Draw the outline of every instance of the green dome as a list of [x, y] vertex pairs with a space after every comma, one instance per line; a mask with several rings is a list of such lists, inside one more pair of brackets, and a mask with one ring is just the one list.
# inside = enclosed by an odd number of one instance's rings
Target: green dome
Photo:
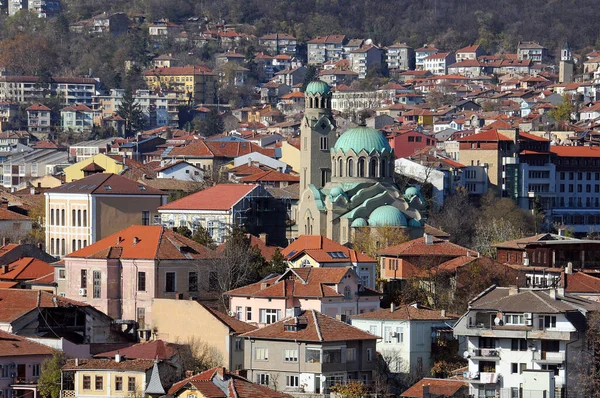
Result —
[[360, 227], [364, 227], [368, 226], [367, 221], [363, 218], [357, 218], [352, 222], [351, 227], [357, 228]]
[[389, 205], [385, 205], [375, 209], [370, 215], [368, 221], [369, 225], [373, 227], [384, 227], [388, 226], [397, 227], [406, 227], [408, 223], [405, 215], [397, 208], [393, 206]]
[[317, 94], [324, 95], [330, 93], [330, 88], [328, 84], [320, 80], [316, 80], [311, 82], [307, 85], [305, 92], [307, 94], [311, 94], [315, 95]]
[[405, 197], [411, 197], [418, 196], [419, 192], [417, 188], [415, 187], [407, 187], [404, 194]]
[[419, 221], [415, 219], [410, 219], [408, 223], [408, 226], [411, 227], [420, 227], [422, 226], [420, 222], [421, 221]]
[[332, 197], [336, 197], [340, 195], [343, 195], [344, 193], [343, 189], [339, 187], [335, 187], [331, 189], [330, 194]]
[[391, 148], [388, 142], [383, 135], [377, 130], [363, 126], [359, 126], [348, 130], [339, 137], [334, 147], [335, 151], [341, 150], [345, 153], [352, 150], [357, 154], [364, 149], [366, 152], [370, 153], [374, 150], [380, 153], [384, 151], [391, 152]]

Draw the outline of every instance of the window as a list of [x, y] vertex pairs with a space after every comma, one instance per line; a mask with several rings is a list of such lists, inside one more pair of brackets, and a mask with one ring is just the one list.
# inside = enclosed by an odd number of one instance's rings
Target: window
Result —
[[246, 321], [251, 321], [252, 319], [252, 308], [250, 307], [246, 307]]
[[390, 327], [385, 327], [384, 330], [384, 342], [387, 343], [391, 343], [392, 341], [392, 328]]
[[76, 239], [73, 239], [72, 242], [72, 251], [76, 251], [77, 250], [76, 245]]
[[175, 292], [176, 290], [176, 273], [174, 272], [166, 272], [165, 283], [165, 292]]
[[346, 362], [355, 362], [356, 360], [356, 349], [354, 348], [347, 348], [346, 351]]
[[72, 211], [72, 226], [76, 226], [76, 211], [74, 208]]
[[123, 389], [123, 380], [121, 376], [115, 376], [115, 391], [122, 391]]
[[40, 364], [33, 364], [32, 367], [32, 376], [35, 377], [39, 377], [40, 375]]
[[66, 275], [66, 270], [64, 269], [59, 269], [58, 274], [58, 278], [61, 279], [65, 279]]
[[308, 348], [307, 346], [305, 353], [305, 359], [306, 363], [320, 363], [321, 359], [321, 353], [320, 349], [316, 348]]
[[523, 325], [524, 323], [524, 318], [523, 314], [509, 314], [505, 315], [504, 320], [505, 324], [510, 325]]
[[93, 271], [93, 299], [97, 299], [101, 297], [101, 272], [99, 271]]
[[556, 328], [556, 316], [544, 316], [544, 328]]
[[84, 375], [82, 385], [83, 383], [83, 389], [86, 390], [90, 390], [91, 388], [91, 376], [87, 375]]
[[130, 392], [134, 392], [136, 389], [136, 378], [134, 377], [128, 377], [128, 391]]
[[87, 210], [84, 209], [83, 212], [83, 226], [86, 227], [87, 227]]
[[262, 360], [267, 361], [268, 359], [268, 348], [261, 348], [257, 347], [256, 349], [255, 347], [255, 359], [258, 360]]
[[350, 299], [352, 298], [352, 294], [350, 286], [345, 286], [344, 291], [344, 298], [346, 299]]
[[409, 136], [408, 138], [408, 142], [413, 142], [415, 141], [415, 137], [413, 136]]
[[284, 349], [284, 361], [287, 362], [297, 362], [298, 360], [298, 351], [295, 349]]
[[525, 370], [527, 369], [527, 363], [521, 363], [520, 366], [519, 373], [521, 373]]
[[286, 378], [286, 387], [294, 388], [299, 386], [299, 379], [297, 375], [287, 375]]
[[81, 272], [80, 277], [81, 275], [80, 284], [80, 288], [86, 288], [87, 286], [87, 271], [86, 269], [82, 269]]
[[150, 225], [150, 212], [148, 211], [142, 211], [142, 225]]
[[518, 372], [518, 363], [511, 363], [511, 373], [513, 374], [517, 374]]
[[367, 361], [370, 362], [373, 360], [373, 352], [372, 348], [367, 348]]
[[[188, 280], [189, 292], [197, 292], [198, 290], [198, 273], [196, 272], [189, 272], [188, 276]], [[242, 318], [237, 318], [240, 319]]]
[[95, 376], [95, 390], [103, 390], [103, 376]]
[[348, 159], [347, 164], [347, 171], [346, 176], [349, 177], [354, 177], [354, 162], [352, 159]]
[[77, 226], [82, 226], [82, 221], [81, 217], [82, 215], [81, 210], [77, 210]]
[[239, 338], [236, 338], [235, 341], [235, 349], [236, 351], [240, 351], [243, 350], [243, 339]]
[[369, 330], [369, 332], [373, 335], [378, 336], [378, 327], [375, 325], [370, 325]]
[[138, 292], [139, 291], [146, 291], [146, 272], [142, 271], [139, 271], [137, 275]]
[[261, 309], [260, 312], [260, 322], [262, 323], [269, 324], [277, 322], [278, 321], [279, 317], [280, 310], [272, 309]]
[[323, 136], [321, 137], [320, 138], [320, 150], [325, 151], [329, 151], [328, 138], [327, 136]]
[[138, 326], [140, 329], [144, 329], [145, 327], [145, 308], [143, 307], [138, 307], [137, 310], [137, 320]]
[[51, 209], [50, 212], [50, 225], [54, 225], [55, 221], [54, 214], [54, 209]]
[[242, 306], [237, 306], [236, 309], [236, 319], [241, 320], [242, 320]]
[[218, 283], [218, 275], [216, 271], [211, 271], [209, 274], [209, 283], [208, 290], [211, 291], [217, 291], [218, 289], [219, 284]]
[[527, 349], [527, 343], [526, 339], [511, 339], [511, 351], [526, 351]]
[[256, 383], [262, 385], [269, 385], [269, 375], [267, 374], [261, 373], [256, 375]]

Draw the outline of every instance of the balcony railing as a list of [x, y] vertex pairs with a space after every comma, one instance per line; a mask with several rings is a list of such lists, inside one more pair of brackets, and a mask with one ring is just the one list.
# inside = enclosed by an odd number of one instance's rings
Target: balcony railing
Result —
[[76, 395], [74, 390], [61, 390], [61, 398], [76, 398]]
[[534, 353], [533, 360], [536, 361], [559, 362], [564, 362], [566, 357], [565, 356], [565, 352], [555, 352], [539, 351]]
[[476, 357], [494, 358], [498, 358], [499, 360], [499, 352], [497, 349], [493, 348], [483, 348], [481, 349], [477, 349], [473, 350], [473, 356]]

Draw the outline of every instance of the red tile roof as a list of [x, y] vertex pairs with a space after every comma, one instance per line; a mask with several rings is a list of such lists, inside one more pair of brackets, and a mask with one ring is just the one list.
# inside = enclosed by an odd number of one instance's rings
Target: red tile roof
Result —
[[396, 257], [411, 256], [437, 256], [452, 257], [465, 256], [469, 253], [477, 257], [477, 252], [460, 246], [445, 240], [439, 239], [432, 237], [432, 243], [430, 244], [425, 243], [425, 239], [422, 237], [397, 245], [389, 247], [378, 252], [379, 255], [384, 256]]
[[[282, 251], [283, 256], [288, 260], [292, 260], [303, 254], [307, 254], [316, 261], [321, 263], [336, 262], [376, 262], [376, 260], [364, 254], [349, 248], [321, 235], [301, 235]], [[346, 257], [333, 257], [327, 253], [339, 252], [343, 253]]]
[[36, 258], [28, 257], [24, 257], [12, 263], [7, 266], [7, 272], [0, 274], [0, 280], [7, 281], [19, 281], [36, 279], [45, 276], [54, 271], [54, 268], [46, 262]]
[[275, 170], [268, 170], [241, 178], [239, 182], [245, 182], [249, 183], [254, 182], [282, 182], [299, 183], [300, 177], [285, 173], [279, 172]]
[[159, 210], [229, 210], [238, 202], [259, 186], [255, 184], [219, 184], [195, 193], [160, 207]]
[[4, 331], [0, 331], [0, 357], [20, 356], [41, 355], [46, 355], [51, 356], [55, 351], [49, 347], [29, 340], [23, 337], [12, 334]]
[[51, 111], [51, 108], [48, 107], [40, 103], [36, 103], [26, 108], [26, 111]]
[[214, 75], [213, 71], [209, 67], [205, 66], [191, 66], [187, 66], [179, 67], [168, 67], [156, 68], [149, 70], [145, 72], [145, 76], [156, 76], [195, 75]]
[[326, 36], [319, 36], [307, 42], [309, 44], [321, 44], [319, 43], [328, 44], [339, 44], [343, 43], [345, 39], [345, 35], [328, 35]]
[[519, 132], [519, 138], [523, 138], [529, 140], [541, 142], [549, 142], [551, 141], [547, 139], [536, 135], [525, 132]]
[[60, 110], [63, 111], [68, 111], [87, 112], [92, 112], [94, 111], [87, 106], [83, 104], [78, 104], [74, 105], [68, 106]]
[[25, 314], [37, 308], [48, 308], [73, 306], [88, 307], [88, 304], [82, 303], [62, 297], [56, 296], [50, 293], [38, 290], [20, 289], [0, 289], [0, 322], [11, 322], [19, 318]]
[[[403, 397], [418, 398], [428, 398], [429, 396], [442, 397], [452, 397], [462, 389], [465, 389], [464, 397], [468, 391], [468, 383], [462, 380], [446, 379], [423, 378], [399, 396]], [[423, 386], [428, 386], [430, 395], [424, 397], [423, 390]]]
[[575, 272], [571, 274], [564, 274], [565, 280], [565, 293], [588, 293], [595, 294], [600, 293], [600, 279], [597, 275], [584, 273], [585, 272]]
[[356, 315], [351, 318], [356, 319], [365, 319], [378, 320], [382, 319], [391, 320], [400, 320], [409, 321], [413, 320], [418, 321], [438, 321], [455, 320], [459, 318], [460, 316], [456, 314], [444, 313], [443, 315], [441, 310], [435, 310], [415, 304], [397, 306], [392, 312], [392, 309], [382, 309], [367, 313]]
[[[375, 340], [380, 338], [369, 333], [323, 314], [314, 310], [307, 310], [297, 317], [287, 318], [251, 332], [245, 333], [244, 337], [255, 339], [274, 340], [302, 341], [309, 342], [332, 342], [354, 340]], [[298, 329], [295, 331], [286, 330], [285, 325], [294, 325], [298, 325]]]
[[68, 193], [87, 194], [118, 195], [122, 194], [131, 195], [166, 195], [165, 192], [131, 180], [119, 175], [108, 173], [96, 173], [81, 179], [67, 183], [55, 188], [48, 190], [47, 193], [70, 194]]
[[178, 354], [181, 346], [177, 344], [166, 342], [162, 340], [156, 340], [135, 344], [129, 347], [119, 349], [94, 355], [94, 358], [114, 358], [117, 353], [119, 353], [123, 359], [148, 359], [152, 360], [156, 359], [161, 360], [169, 360]]
[[171, 157], [185, 157], [226, 158], [233, 158], [255, 152], [271, 157], [275, 157], [275, 148], [263, 148], [251, 142], [229, 142], [207, 141], [197, 140], [188, 145], [181, 147], [173, 148], [168, 156]]
[[185, 260], [217, 258], [218, 253], [198, 243], [162, 226], [148, 226], [134, 225], [117, 232], [86, 247], [69, 254], [65, 258], [128, 259]]
[[245, 333], [256, 329], [256, 327], [219, 311], [210, 308], [200, 303], [197, 303], [202, 306], [215, 317], [221, 321], [224, 324], [229, 327], [231, 332], [239, 334]]
[[479, 45], [471, 45], [458, 50], [456, 53], [462, 53], [475, 52], [479, 49]]
[[583, 158], [596, 157], [600, 157], [600, 147], [596, 146], [551, 146], [550, 149], [552, 153], [558, 156], [563, 157], [579, 157]]
[[138, 371], [142, 372], [146, 371], [154, 366], [154, 359], [123, 359], [119, 362], [107, 359], [97, 359], [78, 359], [77, 364], [75, 359], [69, 359], [63, 367], [62, 370], [109, 370], [132, 371]]
[[488, 142], [511, 141], [511, 139], [501, 134], [495, 129], [490, 129], [476, 134], [456, 139], [460, 142], [481, 142], [483, 141]]
[[0, 207], [0, 221], [10, 221], [8, 220], [17, 221], [22, 221], [31, 220], [31, 218], [27, 216], [23, 215], [7, 209], [3, 207]]

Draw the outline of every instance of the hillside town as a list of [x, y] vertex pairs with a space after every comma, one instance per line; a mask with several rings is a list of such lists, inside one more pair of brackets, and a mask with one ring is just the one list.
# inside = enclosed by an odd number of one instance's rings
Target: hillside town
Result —
[[[175, 20], [121, 12], [105, 12], [74, 20], [60, 1], [11, 0], [0, 3], [0, 25], [9, 30], [0, 36], [0, 239], [0, 398], [172, 397], [177, 398], [344, 398], [375, 397], [578, 398], [597, 397], [600, 390], [600, 49], [575, 51], [566, 39], [557, 49], [532, 40], [510, 43], [511, 51], [494, 51], [482, 41], [455, 49], [423, 41], [419, 46], [337, 34], [298, 38], [285, 29], [259, 34], [259, 29], [202, 16]], [[48, 48], [32, 38], [42, 26], [59, 27], [68, 43], [131, 40], [141, 48], [135, 57], [123, 50], [117, 64], [76, 74], [76, 65], [56, 75]]]

